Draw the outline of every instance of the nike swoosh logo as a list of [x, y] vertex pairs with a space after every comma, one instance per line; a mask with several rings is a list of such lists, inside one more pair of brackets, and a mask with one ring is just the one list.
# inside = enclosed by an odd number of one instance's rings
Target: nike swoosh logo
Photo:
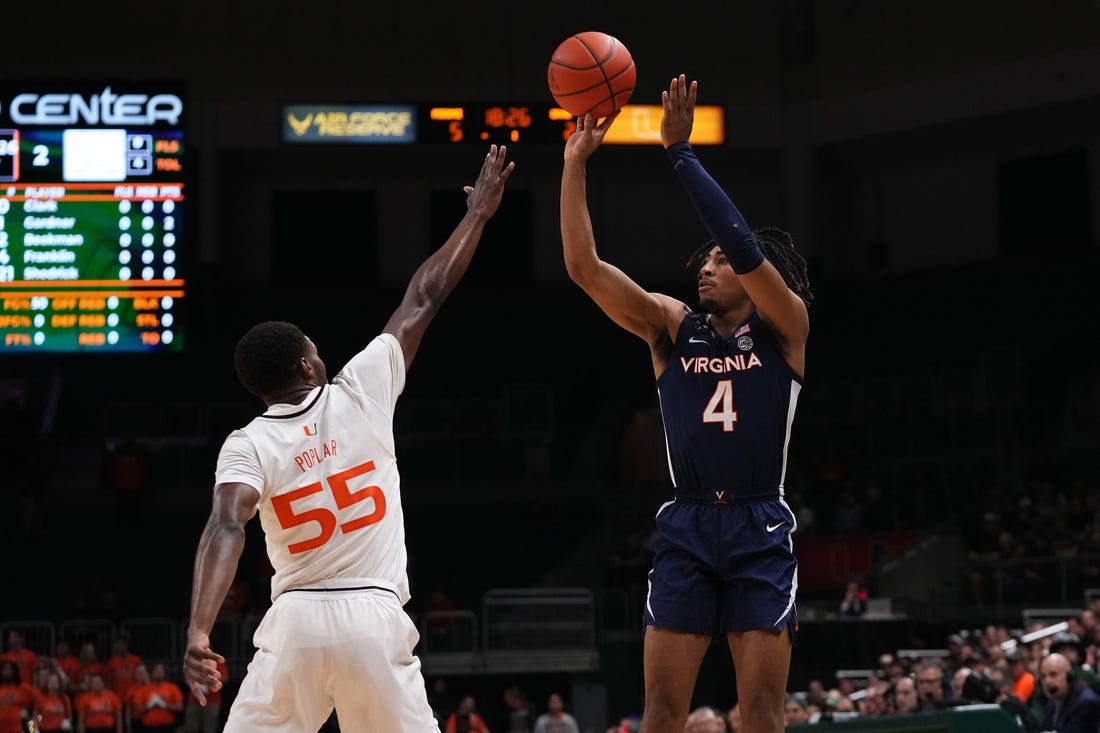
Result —
[[695, 343], [709, 345], [709, 342], [704, 340], [695, 338], [696, 337], [692, 337], [690, 338], [689, 339], [689, 343]]
[[767, 525], [766, 531], [770, 533], [774, 531], [785, 524], [785, 522], [782, 522], [775, 525]]

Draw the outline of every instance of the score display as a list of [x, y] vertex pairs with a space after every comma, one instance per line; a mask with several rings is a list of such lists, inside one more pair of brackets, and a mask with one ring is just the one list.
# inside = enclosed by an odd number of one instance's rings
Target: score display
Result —
[[[563, 108], [544, 105], [489, 105], [430, 106], [421, 114], [423, 131], [418, 140], [423, 143], [482, 143], [514, 144], [519, 143], [564, 144], [576, 129], [576, 118]], [[661, 144], [660, 125], [663, 108], [659, 105], [628, 105], [623, 107], [618, 118], [603, 140], [605, 144]], [[690, 140], [693, 145], [715, 145], [725, 143], [723, 107], [716, 105], [698, 105], [695, 110], [694, 126]]]
[[184, 341], [179, 309], [186, 290], [179, 257], [185, 245], [184, 104], [177, 89], [54, 85], [3, 83], [0, 87], [0, 351], [6, 354], [25, 352], [117, 352], [182, 351]]
[[422, 130], [418, 131], [418, 140], [422, 143], [478, 143], [514, 144], [522, 142], [563, 144], [576, 128], [575, 118], [564, 109], [547, 105], [504, 105], [485, 104], [477, 105], [429, 106], [421, 110]]

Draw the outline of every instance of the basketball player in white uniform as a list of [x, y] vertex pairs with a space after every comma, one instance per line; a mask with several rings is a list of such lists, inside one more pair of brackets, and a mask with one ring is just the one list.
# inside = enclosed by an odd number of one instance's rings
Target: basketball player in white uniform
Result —
[[236, 345], [235, 364], [243, 386], [265, 402], [268, 411], [225, 439], [217, 463], [212, 511], [197, 549], [184, 668], [185, 680], [202, 705], [207, 691], [221, 689], [216, 663], [225, 659], [210, 647], [209, 633], [235, 574], [245, 539], [245, 525], [258, 511], [273, 569], [272, 604], [253, 637], [257, 649], [230, 710], [225, 732], [276, 731], [314, 733], [335, 709], [343, 731], [396, 733], [438, 731], [414, 648], [420, 636], [402, 606], [409, 600], [403, 516], [392, 423], [396, 402], [425, 330], [468, 267], [487, 221], [496, 211], [515, 163], [506, 162], [506, 148], [492, 145], [474, 185], [466, 187], [468, 211], [444, 245], [434, 252], [413, 275], [402, 301], [381, 332], [329, 382], [315, 345], [293, 324], [271, 321], [252, 327]]

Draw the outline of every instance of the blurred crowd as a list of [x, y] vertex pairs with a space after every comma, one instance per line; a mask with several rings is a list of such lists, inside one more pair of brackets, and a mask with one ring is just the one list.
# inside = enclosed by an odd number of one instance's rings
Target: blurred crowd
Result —
[[[113, 733], [174, 732], [179, 729], [193, 733], [213, 731], [211, 711], [203, 710], [191, 695], [185, 696], [180, 686], [169, 678], [168, 665], [163, 661], [147, 661], [130, 650], [128, 637], [120, 634], [112, 640], [110, 654], [101, 660], [94, 643], [83, 643], [74, 651], [68, 641], [58, 641], [51, 653], [27, 648], [22, 630], [12, 628], [7, 634], [5, 651], [0, 656], [0, 733], [37, 733], [41, 731], [109, 731]], [[214, 693], [215, 705], [220, 704], [220, 696]]]
[[[991, 624], [982, 629], [962, 630], [947, 637], [942, 648], [883, 652], [861, 676], [848, 673], [831, 680], [812, 679], [805, 690], [787, 694], [784, 711], [786, 726], [810, 725], [832, 721], [918, 715], [969, 705], [998, 705], [1022, 732], [1093, 733], [1100, 729], [1100, 677], [1095, 670], [1100, 651], [1097, 620], [1100, 616], [1100, 601], [1063, 620], [1037, 619], [1016, 630], [1002, 624]], [[684, 733], [742, 733], [738, 704], [726, 709], [706, 704], [691, 712]], [[619, 724], [606, 733], [630, 733], [637, 730], [637, 720], [625, 717]]]
[[[839, 671], [834, 679], [812, 679], [805, 690], [789, 692], [784, 710], [787, 727], [832, 721], [918, 715], [973, 704], [998, 705], [1024, 733], [1096, 731], [1100, 728], [1100, 676], [1096, 672], [1100, 649], [1100, 600], [1065, 619], [1035, 619], [1018, 628], [995, 624], [950, 634], [939, 648], [884, 651], [863, 670]], [[75, 730], [80, 731], [214, 733], [223, 722], [220, 694], [204, 709], [173, 680], [180, 665], [166, 660], [149, 661], [130, 649], [126, 635], [115, 636], [108, 657], [98, 659], [95, 644], [87, 643], [74, 650], [62, 639], [51, 652], [27, 648], [22, 631], [13, 628], [7, 633], [5, 649], [0, 658], [0, 733]], [[497, 704], [483, 711], [461, 677], [429, 679], [428, 698], [444, 733], [581, 733], [564, 692], [553, 690], [536, 704], [520, 684], [506, 685]], [[702, 704], [691, 712], [683, 733], [742, 733], [739, 707]], [[605, 733], [636, 733], [640, 711], [628, 711], [605, 724]], [[322, 731], [339, 731], [339, 723], [334, 716]]]

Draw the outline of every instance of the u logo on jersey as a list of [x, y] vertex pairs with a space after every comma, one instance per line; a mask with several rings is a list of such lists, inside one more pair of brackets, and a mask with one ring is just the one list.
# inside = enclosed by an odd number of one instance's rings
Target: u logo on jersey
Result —
[[315, 422], [311, 425], [313, 426], [307, 425], [301, 426], [306, 436], [313, 437], [317, 435], [317, 423]]

